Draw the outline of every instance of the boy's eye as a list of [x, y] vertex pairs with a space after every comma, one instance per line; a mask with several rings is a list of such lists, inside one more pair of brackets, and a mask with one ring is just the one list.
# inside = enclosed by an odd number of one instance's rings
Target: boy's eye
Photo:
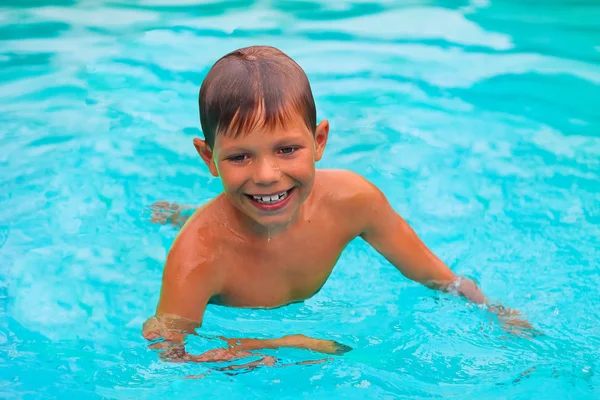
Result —
[[229, 161], [240, 163], [246, 160], [247, 159], [247, 155], [241, 154], [239, 155], [234, 155], [226, 158]]
[[288, 155], [293, 153], [299, 148], [292, 146], [287, 146], [289, 147], [284, 147], [279, 149], [279, 153], [286, 155]]

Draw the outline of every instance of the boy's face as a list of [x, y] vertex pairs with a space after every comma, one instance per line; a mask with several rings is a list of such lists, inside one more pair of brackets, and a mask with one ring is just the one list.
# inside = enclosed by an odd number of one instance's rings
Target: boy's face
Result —
[[323, 121], [318, 125], [314, 136], [301, 119], [289, 122], [286, 127], [273, 130], [261, 128], [235, 138], [224, 135], [217, 135], [212, 151], [201, 139], [195, 139], [194, 144], [213, 175], [221, 178], [225, 193], [234, 206], [257, 224], [267, 228], [274, 228], [284, 226], [296, 215], [302, 204], [309, 196], [313, 187], [315, 175], [315, 162], [321, 159], [327, 139], [329, 128], [328, 121]]

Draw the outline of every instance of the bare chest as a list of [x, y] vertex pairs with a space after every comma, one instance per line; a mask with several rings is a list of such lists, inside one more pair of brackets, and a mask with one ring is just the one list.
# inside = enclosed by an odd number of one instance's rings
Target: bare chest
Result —
[[309, 237], [303, 234], [290, 238], [279, 239], [275, 237], [261, 244], [250, 247], [242, 246], [231, 250], [224, 259], [228, 264], [223, 266], [227, 272], [222, 292], [218, 297], [218, 303], [236, 307], [274, 307], [306, 299], [317, 293], [327, 280], [348, 241], [333, 235], [326, 237]]

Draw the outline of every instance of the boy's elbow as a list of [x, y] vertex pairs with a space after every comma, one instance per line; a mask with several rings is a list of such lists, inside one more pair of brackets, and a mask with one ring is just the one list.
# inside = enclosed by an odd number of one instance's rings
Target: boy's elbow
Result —
[[161, 337], [160, 330], [160, 325], [156, 317], [150, 317], [144, 324], [142, 328], [142, 335], [146, 340], [151, 341], [157, 339]]
[[152, 343], [148, 347], [153, 350], [157, 350], [161, 361], [175, 363], [184, 362], [188, 361], [189, 357], [182, 340], [182, 335], [161, 330], [157, 320], [153, 317], [146, 321], [142, 330], [142, 336], [148, 341]]

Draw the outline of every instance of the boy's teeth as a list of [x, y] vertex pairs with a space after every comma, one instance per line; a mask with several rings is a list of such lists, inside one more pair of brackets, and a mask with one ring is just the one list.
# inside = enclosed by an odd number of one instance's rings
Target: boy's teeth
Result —
[[254, 200], [258, 201], [257, 202], [269, 204], [276, 203], [280, 201], [281, 201], [287, 197], [287, 191], [281, 193], [269, 196], [252, 196]]

